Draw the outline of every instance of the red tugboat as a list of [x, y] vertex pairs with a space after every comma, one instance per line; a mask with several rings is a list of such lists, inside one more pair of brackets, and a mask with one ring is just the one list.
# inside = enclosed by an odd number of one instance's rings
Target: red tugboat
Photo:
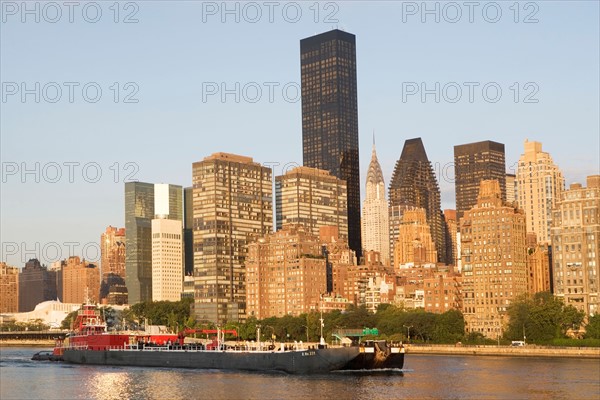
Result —
[[[328, 347], [323, 341], [317, 346], [307, 346], [301, 342], [290, 344], [253, 341], [238, 342], [233, 346], [226, 345], [224, 338], [225, 333], [238, 334], [234, 331], [212, 330], [186, 330], [178, 334], [110, 333], [98, 309], [94, 305], [86, 304], [79, 311], [74, 324], [74, 330], [63, 340], [58, 341], [53, 353], [56, 358], [69, 363], [82, 364], [210, 369], [257, 371], [278, 371], [293, 374], [304, 374], [327, 373], [335, 370], [391, 367], [380, 361], [373, 362], [372, 357], [365, 357], [365, 348], [356, 346], [336, 347]], [[216, 339], [209, 343], [185, 343], [185, 336], [192, 333], [216, 333]], [[404, 353], [400, 360], [395, 357], [393, 367], [402, 368]], [[259, 328], [257, 337], [261, 338]], [[386, 358], [389, 354], [382, 353]]]
[[159, 334], [147, 335], [120, 333], [109, 333], [104, 319], [95, 305], [85, 303], [79, 311], [73, 324], [73, 329], [64, 340], [57, 340], [53, 353], [54, 356], [65, 360], [65, 351], [75, 349], [83, 349], [91, 351], [105, 351], [111, 349], [125, 348], [132, 344], [141, 345], [145, 344], [150, 345], [164, 345], [168, 343], [175, 343], [178, 339], [178, 335], [174, 334]]

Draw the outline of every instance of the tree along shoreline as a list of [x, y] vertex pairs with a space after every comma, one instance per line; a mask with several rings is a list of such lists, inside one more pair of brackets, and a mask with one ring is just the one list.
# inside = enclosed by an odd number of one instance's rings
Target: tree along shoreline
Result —
[[[251, 315], [244, 323], [229, 322], [218, 325], [220, 329], [236, 330], [241, 340], [257, 340], [256, 335], [260, 326], [262, 341], [292, 342], [296, 341], [319, 342], [321, 334], [328, 343], [335, 343], [337, 338], [333, 335], [337, 330], [377, 328], [377, 335], [364, 336], [361, 340], [382, 339], [403, 343], [497, 345], [508, 345], [513, 341], [525, 340], [528, 344], [563, 346], [600, 347], [600, 314], [587, 318], [584, 314], [571, 306], [567, 306], [549, 292], [541, 292], [534, 295], [524, 295], [516, 299], [509, 307], [505, 315], [502, 334], [491, 338], [476, 332], [465, 333], [465, 319], [459, 310], [451, 310], [438, 315], [421, 309], [408, 309], [388, 304], [380, 304], [375, 313], [369, 312], [365, 306], [349, 306], [345, 311], [337, 310], [322, 314], [323, 324], [321, 329], [321, 314], [315, 311], [297, 316], [270, 317], [259, 320]], [[178, 302], [163, 301], [138, 303], [121, 312], [108, 307], [100, 307], [110, 331], [143, 329], [147, 325], [164, 325], [174, 332], [180, 332], [186, 329], [214, 329], [218, 326], [210, 321], [197, 320], [193, 314], [193, 299], [185, 299]], [[63, 321], [62, 328], [68, 330], [77, 312], [73, 312]], [[235, 339], [234, 335], [226, 335], [226, 339]]]

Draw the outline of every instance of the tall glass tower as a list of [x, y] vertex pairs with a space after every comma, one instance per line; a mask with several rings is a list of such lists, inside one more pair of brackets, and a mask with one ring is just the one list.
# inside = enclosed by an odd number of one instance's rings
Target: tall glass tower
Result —
[[[151, 183], [137, 182], [126, 182], [125, 187], [125, 262], [126, 284], [128, 291], [128, 303], [132, 304], [152, 300], [152, 221], [155, 217], [155, 185]], [[159, 203], [168, 203], [169, 214], [164, 218], [182, 221], [183, 214], [182, 205], [182, 186], [168, 185], [164, 198]]]
[[359, 257], [361, 250], [360, 196], [358, 121], [356, 55], [356, 43], [354, 35], [337, 29], [301, 40], [302, 124], [303, 146], [303, 162], [305, 166], [326, 170], [347, 183], [349, 245]]

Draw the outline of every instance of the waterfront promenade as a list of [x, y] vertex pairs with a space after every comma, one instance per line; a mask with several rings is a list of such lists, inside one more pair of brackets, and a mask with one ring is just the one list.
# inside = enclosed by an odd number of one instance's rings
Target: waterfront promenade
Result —
[[[531, 357], [560, 357], [579, 358], [600, 359], [600, 348], [582, 347], [568, 347], [546, 346], [528, 345], [521, 347], [486, 345], [442, 345], [430, 344], [426, 345], [416, 344], [405, 344], [408, 354], [429, 354], [452, 355], [498, 356]], [[49, 332], [39, 333], [30, 332], [12, 333], [4, 332], [0, 334], [0, 347], [19, 346], [53, 347], [55, 342], [52, 337], [56, 336], [57, 332]], [[317, 343], [307, 343], [304, 345], [317, 345]], [[60, 337], [65, 333], [58, 333]]]
[[600, 359], [600, 348], [584, 347], [569, 347], [547, 346], [528, 345], [521, 347], [505, 346], [483, 345], [421, 345], [409, 344], [405, 345], [408, 354], [429, 354], [452, 355], [500, 356], [531, 357], [558, 357], [581, 358], [591, 358]]
[[9, 346], [34, 346], [53, 347], [55, 343], [55, 339], [60, 337], [64, 339], [66, 332], [56, 331], [24, 331], [20, 332], [0, 332], [0, 347]]

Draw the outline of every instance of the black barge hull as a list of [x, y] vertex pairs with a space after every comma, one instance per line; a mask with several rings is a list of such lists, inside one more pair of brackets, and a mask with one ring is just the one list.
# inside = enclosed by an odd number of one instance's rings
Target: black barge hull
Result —
[[65, 363], [124, 366], [162, 367], [231, 370], [258, 371], [278, 371], [293, 374], [314, 374], [325, 373], [335, 370], [343, 369], [354, 359], [359, 355], [359, 349], [355, 347], [341, 347], [309, 350], [287, 351], [264, 351], [260, 352], [193, 350], [161, 350], [155, 349], [133, 350], [95, 350], [65, 349], [63, 356]]

